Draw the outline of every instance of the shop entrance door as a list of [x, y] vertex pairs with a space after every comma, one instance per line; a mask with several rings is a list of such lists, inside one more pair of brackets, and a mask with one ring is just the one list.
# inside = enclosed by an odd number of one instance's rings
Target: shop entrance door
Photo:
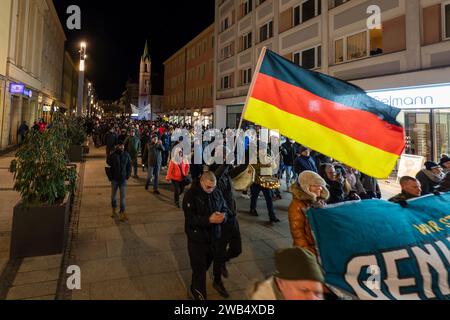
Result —
[[405, 121], [406, 143], [406, 148], [405, 152], [408, 154], [423, 156], [428, 160], [432, 160], [433, 156], [433, 148], [432, 123], [431, 110], [426, 109], [424, 110], [417, 110], [405, 111]]
[[443, 154], [450, 154], [450, 147], [449, 143], [450, 139], [450, 110], [446, 109], [437, 109], [433, 111], [434, 129], [436, 133], [435, 142], [436, 149], [435, 154], [435, 160], [439, 160]]

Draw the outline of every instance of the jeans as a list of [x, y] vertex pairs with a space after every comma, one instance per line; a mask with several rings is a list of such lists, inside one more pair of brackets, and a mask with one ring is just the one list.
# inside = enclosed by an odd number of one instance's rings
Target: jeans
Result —
[[175, 204], [179, 205], [179, 200], [180, 196], [184, 191], [184, 187], [181, 183], [180, 181], [173, 181], [172, 179], [172, 183], [174, 187], [174, 198]]
[[160, 168], [159, 166], [155, 166], [153, 167], [148, 167], [147, 180], [147, 185], [148, 187], [153, 176], [153, 190], [156, 191], [158, 190], [159, 180]]
[[111, 202], [112, 208], [116, 209], [117, 207], [117, 201], [116, 197], [118, 189], [120, 189], [120, 213], [126, 212], [125, 211], [125, 207], [126, 187], [126, 181], [121, 184], [115, 181], [112, 181], [112, 185]]
[[293, 166], [287, 166], [287, 165], [285, 166], [286, 172], [286, 183], [287, 189], [290, 189], [291, 183], [291, 179], [296, 179], [296, 175], [294, 169], [293, 171]]
[[137, 176], [138, 164], [138, 159], [136, 155], [135, 157], [131, 157], [131, 163], [133, 170], [135, 176]]
[[270, 219], [275, 219], [276, 217], [274, 210], [273, 203], [273, 198], [272, 200], [273, 195], [272, 190], [264, 188], [258, 184], [254, 183], [251, 187], [251, 208], [250, 206], [251, 211], [255, 211], [256, 210], [257, 202], [260, 192], [262, 191], [267, 205], [268, 212]]

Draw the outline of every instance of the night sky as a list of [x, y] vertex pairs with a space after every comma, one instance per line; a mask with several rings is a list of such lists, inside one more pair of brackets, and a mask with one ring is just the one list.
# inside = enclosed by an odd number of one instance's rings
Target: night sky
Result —
[[[152, 69], [155, 94], [162, 94], [163, 62], [208, 26], [214, 22], [214, 0], [177, 0], [173, 1], [139, 0], [114, 1], [102, 0], [53, 0], [66, 34], [67, 40], [66, 48], [77, 62], [79, 43], [83, 40], [88, 43], [88, 56], [86, 76], [93, 82], [100, 99], [117, 100], [125, 89], [125, 83], [130, 78], [138, 82], [139, 64], [146, 38], [150, 41], [150, 54], [152, 58]], [[82, 23], [81, 30], [68, 30], [65, 25], [69, 15], [65, 12], [70, 5], [80, 5], [82, 16]]]

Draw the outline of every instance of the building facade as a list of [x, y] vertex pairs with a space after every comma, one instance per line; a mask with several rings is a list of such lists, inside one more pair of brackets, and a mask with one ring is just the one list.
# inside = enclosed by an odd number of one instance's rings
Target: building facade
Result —
[[70, 54], [66, 51], [64, 55], [64, 65], [62, 91], [62, 102], [64, 107], [71, 113], [76, 112], [77, 101], [78, 79], [79, 74], [76, 66]]
[[[405, 127], [408, 144], [406, 152], [423, 156], [429, 159], [437, 159], [441, 153], [450, 153], [449, 141], [450, 117], [450, 96], [445, 98], [439, 95], [447, 89], [450, 82], [450, 15], [450, 1], [445, 0], [268, 0], [216, 0], [216, 68], [214, 113], [216, 128], [237, 127], [261, 49], [267, 47], [302, 67], [324, 73], [354, 83], [385, 102], [392, 101], [403, 110], [398, 119]], [[367, 10], [375, 4], [381, 11], [381, 28], [367, 28], [371, 15]]]
[[[22, 121], [26, 121], [29, 125], [44, 115], [53, 103], [60, 104], [62, 87], [65, 34], [51, 0], [5, 0], [0, 3], [1, 8], [0, 13], [1, 17], [0, 46], [0, 73], [4, 76], [1, 83], [0, 116], [1, 114], [0, 149], [4, 149], [17, 143], [17, 129]], [[6, 51], [6, 62], [4, 57]]]
[[212, 125], [213, 121], [214, 70], [214, 47], [215, 43], [214, 32], [214, 25], [211, 25], [192, 40], [185, 46], [164, 62], [165, 71], [164, 84], [164, 96], [163, 113], [169, 116], [170, 121], [192, 124], [195, 121], [201, 118], [205, 126]]

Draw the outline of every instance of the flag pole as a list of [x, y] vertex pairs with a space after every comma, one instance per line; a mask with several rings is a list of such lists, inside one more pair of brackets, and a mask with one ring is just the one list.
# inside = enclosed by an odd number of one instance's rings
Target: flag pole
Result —
[[[247, 109], [248, 102], [253, 92], [255, 84], [256, 84], [257, 76], [260, 71], [267, 49], [267, 48], [268, 47], [264, 46], [261, 51], [255, 71], [253, 75], [252, 81], [250, 85], [248, 93], [246, 99], [243, 111], [237, 131], [238, 132], [239, 132], [242, 126], [244, 116]], [[236, 149], [237, 143], [237, 137], [236, 137], [233, 149], [233, 153]]]

